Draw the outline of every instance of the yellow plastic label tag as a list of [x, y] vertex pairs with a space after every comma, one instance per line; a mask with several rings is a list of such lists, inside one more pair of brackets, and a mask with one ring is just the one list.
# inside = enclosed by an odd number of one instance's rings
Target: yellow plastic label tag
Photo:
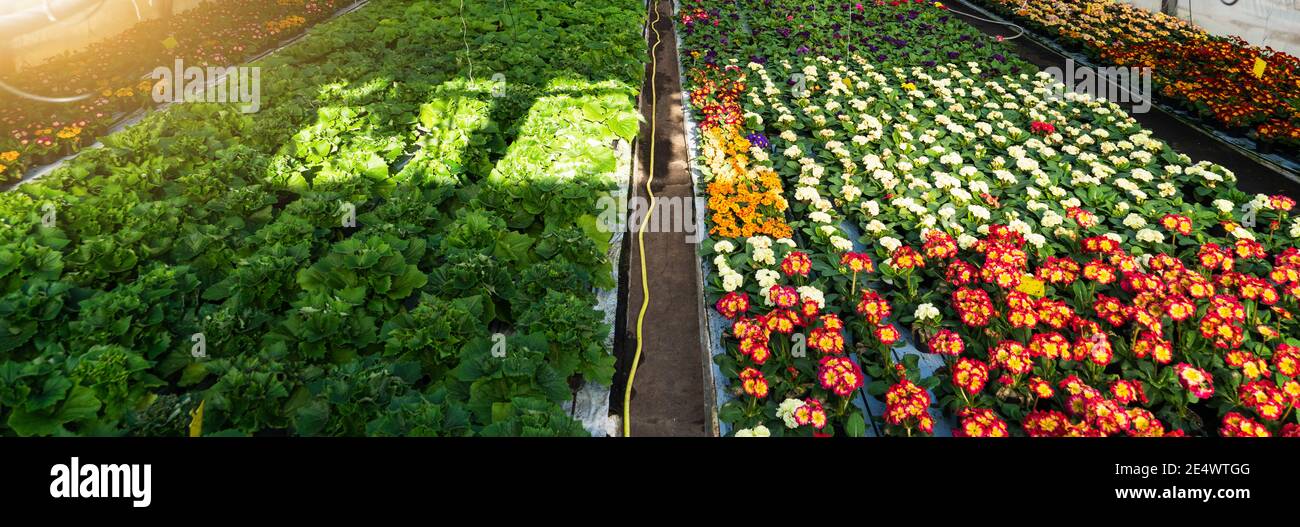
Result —
[[171, 50], [178, 47], [179, 43], [174, 36], [169, 36], [161, 42], [166, 49]]
[[1257, 57], [1256, 56], [1253, 68], [1253, 74], [1257, 79], [1262, 78], [1267, 68], [1268, 63], [1261, 58]]
[[192, 419], [189, 428], [189, 437], [200, 437], [202, 430], [203, 415], [206, 401], [204, 399], [196, 409], [191, 412]]
[[1017, 287], [1017, 291], [1030, 295], [1030, 296], [1041, 297], [1045, 295], [1045, 288], [1044, 283], [1031, 275], [1025, 275]]

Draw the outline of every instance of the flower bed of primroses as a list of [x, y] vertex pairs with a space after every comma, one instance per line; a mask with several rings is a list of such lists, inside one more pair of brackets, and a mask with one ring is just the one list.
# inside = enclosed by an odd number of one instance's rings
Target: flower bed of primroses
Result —
[[[931, 435], [939, 418], [953, 421], [956, 436], [1297, 435], [1300, 344], [1294, 315], [1300, 295], [1300, 223], [1290, 216], [1295, 202], [1286, 196], [1250, 196], [1235, 190], [1231, 171], [1175, 152], [1114, 105], [1074, 94], [1053, 98], [1054, 82], [930, 2], [855, 3], [703, 0], [686, 4], [685, 57], [691, 83], [724, 73], [745, 87], [732, 97], [734, 123], [701, 122], [701, 128], [733, 126], [750, 139], [747, 159], [779, 175], [791, 236], [713, 234], [701, 250], [717, 270], [706, 279], [714, 309], [733, 323], [722, 339], [726, 352], [716, 359], [734, 397], [718, 413], [737, 435], [866, 435], [869, 427], [890, 435]], [[896, 353], [908, 341], [944, 362], [933, 374], [923, 374], [916, 356]], [[861, 390], [883, 402], [883, 415], [869, 415], [853, 403]], [[836, 49], [833, 34], [858, 35], [874, 35]], [[879, 46], [872, 37], [926, 45]]]
[[[1070, 47], [1082, 50], [1103, 63], [1129, 67], [1150, 67], [1158, 92], [1218, 127], [1240, 132], [1269, 145], [1280, 145], [1292, 154], [1300, 150], [1300, 112], [1295, 101], [1300, 101], [1300, 59], [1272, 48], [1252, 46], [1240, 37], [1211, 35], [1188, 21], [1109, 0], [1072, 2], [1058, 0], [1026, 3], [1019, 0], [981, 0], [983, 4], [1036, 30], [1059, 39]], [[1257, 78], [1254, 69], [1257, 58], [1267, 65]]]

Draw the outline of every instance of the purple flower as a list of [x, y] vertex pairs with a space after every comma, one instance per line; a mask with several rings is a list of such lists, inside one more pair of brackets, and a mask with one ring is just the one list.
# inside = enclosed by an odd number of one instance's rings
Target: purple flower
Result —
[[757, 147], [761, 149], [765, 149], [769, 147], [769, 142], [767, 138], [762, 134], [758, 133], [754, 133], [747, 136], [746, 137], [752, 145]]
[[810, 51], [808, 47], [806, 46], [801, 45], [796, 51], [797, 54], [805, 54], [809, 52]]

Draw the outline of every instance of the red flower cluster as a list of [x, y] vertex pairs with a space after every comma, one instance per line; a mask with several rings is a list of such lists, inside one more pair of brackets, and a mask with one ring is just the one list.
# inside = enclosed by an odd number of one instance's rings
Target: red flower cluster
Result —
[[1031, 132], [1038, 135], [1046, 136], [1056, 132], [1054, 125], [1048, 122], [1033, 121], [1030, 126]]
[[1005, 370], [1011, 374], [1018, 376], [1028, 373], [1033, 370], [1033, 362], [1028, 348], [1019, 342], [1011, 340], [1002, 340], [990, 353], [991, 366]]
[[769, 385], [762, 372], [752, 367], [746, 367], [740, 374], [743, 390], [745, 394], [759, 399], [766, 398], [769, 392]]
[[868, 255], [864, 253], [847, 252], [842, 255], [840, 264], [846, 266], [854, 273], [865, 272], [874, 272], [874, 264]]
[[982, 392], [987, 383], [989, 376], [989, 366], [978, 359], [963, 357], [954, 365], [952, 377], [953, 385], [959, 387], [972, 397]]
[[923, 245], [923, 250], [925, 257], [934, 259], [945, 260], [955, 257], [958, 253], [959, 246], [954, 238], [950, 235], [942, 231], [936, 230], [931, 230], [926, 236], [926, 240]]
[[759, 320], [747, 318], [740, 318], [733, 323], [732, 332], [735, 337], [740, 340], [739, 351], [755, 363], [761, 365], [765, 363], [771, 356], [769, 345], [770, 333]]
[[952, 294], [952, 303], [958, 314], [959, 318], [965, 325], [973, 327], [983, 327], [989, 324], [990, 320], [996, 315], [992, 302], [987, 293], [982, 289], [960, 288]]
[[1175, 366], [1175, 371], [1180, 382], [1184, 388], [1188, 390], [1195, 396], [1202, 399], [1209, 398], [1214, 392], [1213, 378], [1211, 374], [1202, 369], [1197, 368], [1186, 363], [1180, 363]]
[[842, 397], [850, 395], [853, 391], [861, 387], [863, 383], [863, 375], [859, 366], [847, 358], [840, 356], [827, 356], [822, 358], [819, 364], [818, 378], [822, 387]]
[[1293, 404], [1273, 382], [1268, 380], [1258, 380], [1245, 383], [1239, 389], [1238, 396], [1244, 406], [1253, 410], [1262, 418], [1269, 421], [1278, 421]]
[[934, 421], [928, 411], [931, 401], [929, 394], [923, 389], [907, 379], [903, 379], [889, 388], [885, 394], [886, 412], [885, 418], [887, 423], [891, 425], [905, 427], [910, 435], [912, 429], [917, 429], [925, 433], [932, 433]]
[[1258, 422], [1237, 412], [1229, 412], [1224, 416], [1220, 430], [1220, 435], [1227, 437], [1268, 437], [1271, 435], [1266, 427]]
[[793, 416], [796, 423], [800, 426], [812, 425], [814, 429], [820, 430], [825, 427], [827, 420], [827, 416], [822, 404], [818, 399], [810, 398], [794, 411]]
[[1068, 285], [1077, 279], [1080, 271], [1080, 266], [1073, 260], [1067, 257], [1048, 257], [1045, 263], [1039, 267], [1036, 274], [1039, 279], [1052, 284], [1064, 286]]
[[978, 272], [974, 265], [968, 263], [960, 260], [954, 260], [948, 265], [945, 275], [945, 279], [951, 284], [956, 287], [961, 287], [970, 284], [976, 279]]
[[791, 251], [782, 261], [780, 267], [782, 272], [788, 276], [800, 276], [804, 277], [808, 276], [811, 270], [811, 261], [807, 254], [799, 251]]
[[901, 270], [908, 270], [925, 267], [925, 261], [923, 256], [914, 249], [909, 246], [904, 245], [899, 247], [892, 253], [890, 264], [893, 268]]
[[1025, 241], [1019, 233], [1003, 225], [992, 225], [989, 229], [989, 235], [975, 245], [975, 250], [985, 255], [984, 265], [980, 269], [981, 280], [1003, 289], [1012, 289], [1019, 285], [1028, 265], [1028, 258], [1023, 248]]
[[964, 344], [960, 336], [956, 332], [946, 329], [941, 329], [933, 336], [929, 340], [927, 344], [931, 352], [954, 357], [961, 355], [965, 348]]
[[836, 314], [825, 314], [820, 317], [821, 325], [810, 332], [808, 339], [808, 346], [825, 354], [832, 354], [837, 355], [844, 353], [843, 323]]
[[872, 290], [863, 290], [861, 299], [857, 306], [857, 312], [862, 315], [871, 325], [878, 325], [892, 314], [892, 309], [888, 302], [883, 299], [879, 294]]
[[1166, 214], [1160, 221], [1161, 226], [1175, 235], [1191, 236], [1193, 224], [1191, 219], [1185, 216], [1176, 214]]
[[959, 428], [954, 431], [954, 436], [961, 437], [1008, 437], [1008, 424], [991, 409], [966, 407], [960, 413], [961, 422]]
[[729, 319], [735, 319], [737, 316], [742, 315], [748, 311], [750, 307], [750, 303], [748, 295], [743, 292], [730, 292], [719, 299], [715, 306], [716, 310], [725, 317]]

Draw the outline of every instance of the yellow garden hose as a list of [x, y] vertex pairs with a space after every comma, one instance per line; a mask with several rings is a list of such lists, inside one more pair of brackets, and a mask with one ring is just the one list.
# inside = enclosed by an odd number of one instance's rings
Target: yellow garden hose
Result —
[[645, 229], [655, 209], [655, 197], [651, 187], [654, 176], [655, 145], [657, 114], [657, 92], [655, 78], [657, 71], [657, 49], [662, 41], [656, 25], [660, 21], [659, 0], [650, 0], [654, 5], [654, 13], [655, 17], [650, 26], [656, 38], [651, 48], [652, 68], [650, 78], [650, 90], [651, 116], [649, 140], [648, 175], [645, 184], [645, 189], [650, 198], [648, 210], [638, 229], [638, 251], [643, 297], [636, 325], [636, 348], [626, 385], [623, 402], [623, 434], [626, 438], [631, 436], [630, 418], [631, 412], [630, 400], [636, 373], [643, 347], [643, 323], [649, 304], [650, 292], [647, 280], [646, 261], [644, 246], [644, 237]]

